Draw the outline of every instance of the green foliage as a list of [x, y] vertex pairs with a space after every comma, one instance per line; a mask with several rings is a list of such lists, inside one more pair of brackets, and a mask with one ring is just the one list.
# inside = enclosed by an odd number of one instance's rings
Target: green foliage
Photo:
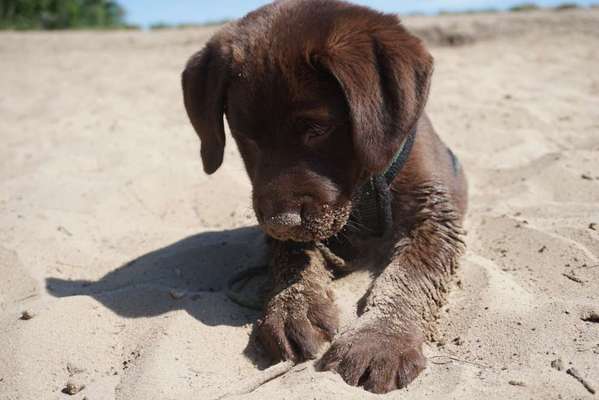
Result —
[[557, 5], [555, 8], [555, 10], [561, 11], [562, 10], [574, 9], [578, 8], [578, 5], [575, 3], [564, 3]]
[[165, 22], [156, 22], [151, 24], [150, 23], [149, 29], [153, 30], [168, 29], [173, 27], [174, 26], [170, 24]]
[[124, 20], [124, 10], [116, 1], [108, 0], [0, 0], [0, 29], [62, 29], [85, 28], [114, 28], [125, 27]]
[[541, 8], [537, 5], [533, 3], [521, 3], [523, 4], [516, 5], [510, 8], [509, 11], [515, 12], [528, 11], [537, 10]]

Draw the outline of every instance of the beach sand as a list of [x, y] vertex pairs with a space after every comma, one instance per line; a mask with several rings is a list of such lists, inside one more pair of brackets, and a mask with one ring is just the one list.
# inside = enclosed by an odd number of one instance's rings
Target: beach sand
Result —
[[[264, 263], [264, 244], [251, 209], [250, 185], [235, 147], [230, 139], [222, 168], [212, 176], [203, 175], [199, 158], [199, 142], [184, 112], [179, 75], [188, 57], [199, 49], [216, 28], [157, 31], [0, 33], [0, 399], [212, 399], [242, 390], [244, 383], [262, 375], [266, 364], [249, 340], [257, 313], [231, 302], [223, 290], [234, 271]], [[428, 111], [439, 133], [461, 159], [470, 183], [470, 207], [466, 223], [468, 248], [439, 324], [443, 340], [427, 345], [428, 369], [406, 389], [379, 397], [345, 384], [337, 374], [316, 372], [309, 361], [247, 393], [227, 399], [597, 399], [565, 370], [573, 367], [599, 391], [599, 323], [583, 320], [599, 310], [599, 9], [405, 18], [405, 23], [427, 39], [436, 64]], [[353, 301], [371, 278], [359, 272], [334, 283], [346, 324], [355, 318]], [[84, 388], [72, 397], [62, 392], [68, 382]], [[550, 364], [561, 358], [561, 372]]]

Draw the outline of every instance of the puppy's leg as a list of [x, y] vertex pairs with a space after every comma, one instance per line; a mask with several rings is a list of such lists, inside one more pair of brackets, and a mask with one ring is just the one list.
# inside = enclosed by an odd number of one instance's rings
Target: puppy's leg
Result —
[[408, 385], [425, 367], [425, 359], [422, 352], [422, 344], [430, 330], [439, 308], [443, 303], [450, 277], [457, 265], [457, 260], [463, 249], [460, 224], [461, 218], [445, 189], [438, 185], [421, 185], [409, 193], [414, 205], [414, 218], [406, 235], [398, 241], [392, 261], [376, 279], [367, 295], [363, 312], [354, 326], [337, 337], [319, 364], [321, 368], [335, 370], [351, 385], [363, 385], [365, 389], [377, 393], [383, 393]]
[[333, 276], [326, 266], [326, 261], [314, 244], [291, 244], [287, 242], [273, 242], [271, 262], [273, 289], [270, 300], [266, 304], [263, 318], [257, 322], [257, 337], [274, 362], [282, 359], [297, 361], [315, 358], [321, 345], [331, 340], [336, 332], [338, 324], [338, 311], [334, 301], [332, 291], [327, 288]]

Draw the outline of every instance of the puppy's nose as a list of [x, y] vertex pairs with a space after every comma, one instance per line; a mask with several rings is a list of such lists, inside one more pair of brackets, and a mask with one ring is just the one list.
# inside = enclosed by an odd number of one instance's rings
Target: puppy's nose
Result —
[[296, 227], [301, 226], [302, 222], [301, 216], [299, 212], [284, 212], [271, 217], [266, 220], [264, 224], [268, 232], [272, 233], [276, 236], [284, 236], [286, 232], [290, 229]]

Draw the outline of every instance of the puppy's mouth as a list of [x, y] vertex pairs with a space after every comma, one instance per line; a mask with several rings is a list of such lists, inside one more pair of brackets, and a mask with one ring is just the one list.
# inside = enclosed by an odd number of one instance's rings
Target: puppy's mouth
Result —
[[351, 213], [351, 201], [349, 203], [339, 206], [322, 205], [318, 213], [310, 213], [284, 212], [267, 218], [263, 218], [258, 214], [258, 221], [262, 229], [270, 236], [278, 240], [285, 241], [306, 242], [326, 240], [339, 232], [346, 224]]

